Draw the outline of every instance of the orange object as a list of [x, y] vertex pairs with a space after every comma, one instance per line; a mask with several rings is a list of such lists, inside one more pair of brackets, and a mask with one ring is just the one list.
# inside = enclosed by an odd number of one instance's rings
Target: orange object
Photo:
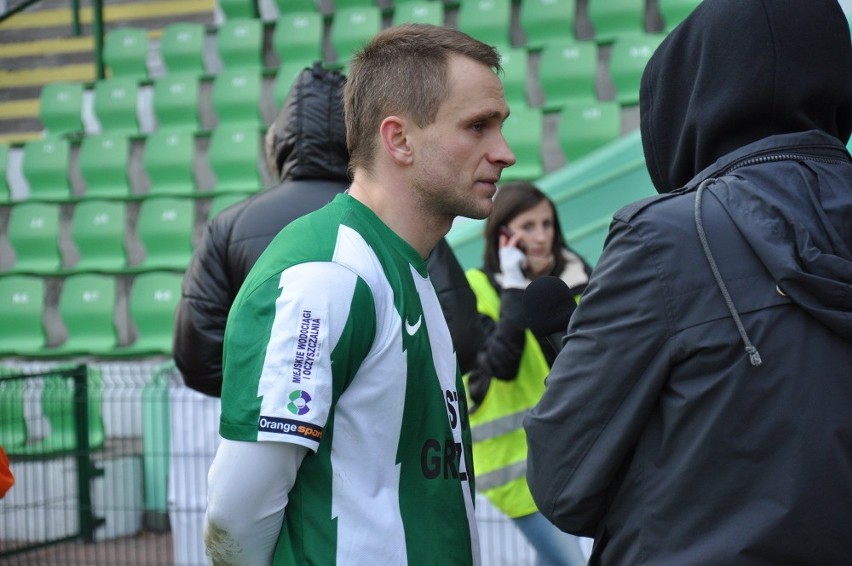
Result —
[[11, 470], [8, 458], [1, 445], [0, 448], [0, 498], [3, 498], [8, 491], [14, 484], [15, 480]]

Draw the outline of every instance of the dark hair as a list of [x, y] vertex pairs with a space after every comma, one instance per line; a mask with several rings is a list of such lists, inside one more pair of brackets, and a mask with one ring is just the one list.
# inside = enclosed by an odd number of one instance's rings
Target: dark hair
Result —
[[495, 273], [500, 272], [499, 251], [499, 245], [500, 227], [506, 225], [520, 214], [534, 207], [543, 201], [547, 201], [553, 213], [554, 225], [554, 239], [552, 246], [554, 257], [554, 266], [551, 273], [562, 273], [566, 266], [566, 260], [561, 250], [567, 247], [563, 235], [555, 205], [549, 197], [531, 182], [525, 181], [516, 181], [501, 185], [494, 199], [493, 209], [486, 222], [484, 234], [485, 240], [484, 267], [486, 272]]
[[448, 95], [447, 74], [448, 61], [451, 55], [462, 55], [500, 72], [500, 57], [496, 49], [456, 29], [424, 24], [406, 24], [387, 29], [377, 34], [351, 61], [344, 97], [347, 140], [350, 156], [350, 172], [359, 167], [371, 173], [376, 150], [379, 125], [387, 116], [398, 115], [409, 118], [422, 128], [433, 122], [440, 106]]

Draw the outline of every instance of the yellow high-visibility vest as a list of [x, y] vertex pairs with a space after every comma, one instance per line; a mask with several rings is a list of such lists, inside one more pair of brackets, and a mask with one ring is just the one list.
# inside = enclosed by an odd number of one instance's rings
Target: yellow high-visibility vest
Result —
[[[525, 344], [516, 379], [509, 381], [492, 379], [483, 402], [470, 415], [470, 424], [473, 443], [472, 447], [477, 490], [482, 493], [499, 509], [511, 518], [526, 516], [537, 511], [526, 481], [527, 444], [523, 424], [523, 417], [540, 399], [544, 391], [544, 382], [550, 368], [537, 340], [531, 331], [526, 330]], [[499, 295], [481, 270], [471, 269], [466, 272], [467, 278], [476, 296], [478, 311], [496, 321], [499, 317], [500, 307]], [[469, 397], [467, 406], [474, 406]]]

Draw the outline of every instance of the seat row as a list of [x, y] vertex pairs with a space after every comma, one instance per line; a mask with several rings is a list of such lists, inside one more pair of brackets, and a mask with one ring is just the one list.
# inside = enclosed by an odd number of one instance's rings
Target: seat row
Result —
[[137, 273], [158, 270], [183, 271], [187, 267], [193, 250], [196, 234], [208, 218], [239, 199], [241, 195], [227, 195], [204, 203], [200, 199], [173, 197], [152, 197], [138, 203], [129, 203], [117, 200], [93, 199], [70, 205], [36, 202], [26, 202], [8, 208], [5, 235], [5, 246], [0, 252], [0, 275], [9, 273], [49, 275], [66, 275], [86, 272]]
[[[99, 357], [134, 357], [170, 354], [175, 310], [181, 294], [182, 272], [155, 271], [128, 276], [88, 273], [59, 277], [44, 277], [25, 275], [0, 275], [0, 355], [38, 358]], [[126, 294], [126, 301], [117, 300]]]
[[158, 131], [145, 136], [129, 136], [123, 133], [105, 133], [83, 137], [79, 142], [60, 137], [49, 137], [26, 142], [19, 149], [0, 145], [0, 199], [13, 202], [28, 200], [66, 202], [92, 198], [143, 199], [152, 196], [180, 195], [185, 196], [210, 196], [227, 193], [253, 193], [268, 185], [270, 177], [262, 158], [262, 133], [257, 127], [221, 126], [210, 132], [194, 133], [190, 131]]

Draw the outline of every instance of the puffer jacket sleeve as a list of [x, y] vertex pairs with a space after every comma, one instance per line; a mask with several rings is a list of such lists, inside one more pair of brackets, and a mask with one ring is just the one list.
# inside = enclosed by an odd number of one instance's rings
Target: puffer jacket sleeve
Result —
[[222, 350], [228, 313], [237, 291], [231, 288], [227, 271], [228, 267], [227, 256], [228, 237], [226, 222], [209, 222], [191, 260], [184, 279], [181, 299], [176, 309], [173, 356], [187, 386], [204, 394], [220, 397], [222, 385]]
[[540, 401], [525, 417], [524, 424], [528, 442], [527, 484], [540, 511], [562, 531], [594, 537], [632, 461], [638, 438], [653, 411], [668, 375], [670, 358], [666, 343], [670, 331], [666, 310], [666, 294], [658, 276], [658, 266], [648, 244], [629, 224], [615, 220], [611, 228], [607, 243], [580, 304], [571, 319], [565, 344], [547, 377], [545, 391]]
[[460, 368], [463, 374], [468, 372], [475, 366], [477, 353], [482, 342], [482, 330], [479, 323], [476, 299], [463, 270], [446, 239], [441, 239], [428, 258], [427, 268], [448, 325]]

